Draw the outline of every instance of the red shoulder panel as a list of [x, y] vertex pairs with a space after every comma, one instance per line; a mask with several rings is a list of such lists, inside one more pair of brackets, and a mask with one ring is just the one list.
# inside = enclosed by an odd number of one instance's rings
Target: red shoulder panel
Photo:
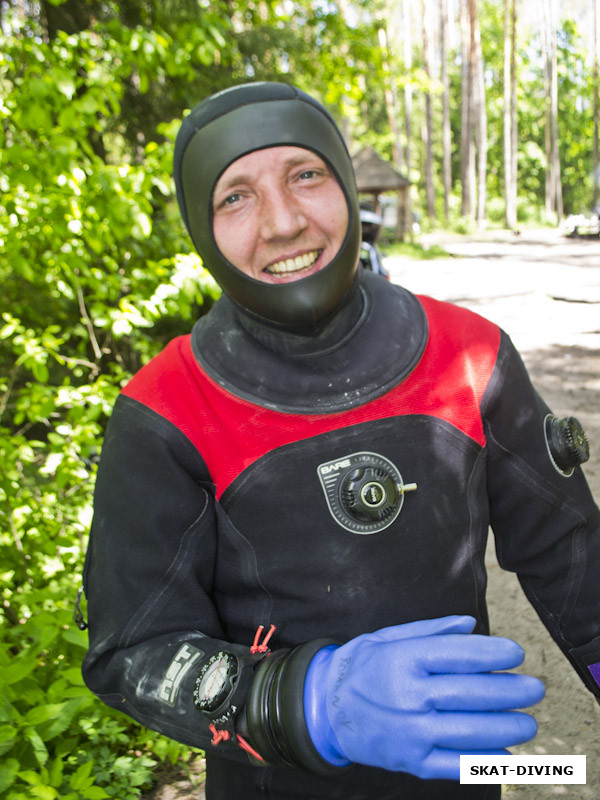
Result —
[[172, 341], [163, 352], [142, 369], [123, 390], [124, 394], [146, 405], [178, 427], [200, 451], [216, 483], [218, 497], [243, 470], [272, 449], [334, 430], [376, 419], [411, 414], [430, 415], [446, 421], [482, 446], [485, 440], [479, 406], [496, 361], [500, 339], [498, 327], [468, 310], [428, 298], [420, 297], [429, 322], [429, 340], [422, 358], [411, 374], [399, 385], [384, 395], [362, 406], [343, 412], [313, 415], [291, 414], [270, 410], [237, 397], [216, 383], [202, 371], [193, 355], [190, 336], [180, 337]]

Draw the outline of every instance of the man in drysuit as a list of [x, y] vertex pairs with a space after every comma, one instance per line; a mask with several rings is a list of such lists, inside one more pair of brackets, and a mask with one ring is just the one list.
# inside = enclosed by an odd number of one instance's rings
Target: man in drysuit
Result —
[[586, 441], [576, 421], [556, 419], [535, 392], [509, 338], [494, 325], [463, 309], [415, 295], [357, 268], [360, 245], [359, 211], [350, 157], [331, 115], [311, 97], [285, 84], [258, 83], [231, 88], [199, 104], [184, 121], [176, 142], [174, 171], [179, 205], [193, 242], [224, 293], [188, 336], [177, 338], [124, 387], [107, 430], [97, 483], [94, 521], [84, 579], [89, 611], [90, 647], [83, 666], [86, 682], [105, 702], [174, 739], [206, 749], [208, 798], [498, 798], [500, 787], [459, 785], [459, 753], [500, 754], [535, 735], [535, 720], [521, 710], [541, 699], [544, 690], [537, 678], [508, 672], [523, 660], [522, 649], [509, 640], [488, 636], [484, 555], [489, 524], [493, 527], [501, 565], [517, 572], [530, 601], [590, 691], [600, 696], [599, 514], [578, 465], [585, 457]]

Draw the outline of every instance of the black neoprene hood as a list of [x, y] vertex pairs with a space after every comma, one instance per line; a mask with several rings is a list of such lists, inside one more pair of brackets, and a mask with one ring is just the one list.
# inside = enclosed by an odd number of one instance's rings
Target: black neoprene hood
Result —
[[[341, 306], [355, 283], [361, 237], [358, 201], [351, 159], [337, 124], [323, 106], [301, 90], [283, 83], [253, 83], [232, 87], [199, 103], [184, 120], [177, 137], [174, 156], [174, 175], [180, 211], [193, 242], [204, 263], [226, 294], [250, 314], [283, 329], [307, 332], [315, 330]], [[250, 152], [274, 146], [298, 146], [314, 151], [328, 164], [344, 192], [348, 206], [348, 229], [340, 250], [331, 262], [318, 272], [299, 280], [283, 284], [273, 284], [254, 279], [239, 270], [224, 257], [214, 240], [212, 220], [212, 194], [219, 177], [231, 163]]]

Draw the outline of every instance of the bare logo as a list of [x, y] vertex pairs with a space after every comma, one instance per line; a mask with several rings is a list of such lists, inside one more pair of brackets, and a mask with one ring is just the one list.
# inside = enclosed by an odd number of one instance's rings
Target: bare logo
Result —
[[351, 463], [349, 459], [346, 459], [323, 465], [319, 468], [322, 475], [326, 475], [332, 472], [335, 472], [343, 468], [349, 467]]

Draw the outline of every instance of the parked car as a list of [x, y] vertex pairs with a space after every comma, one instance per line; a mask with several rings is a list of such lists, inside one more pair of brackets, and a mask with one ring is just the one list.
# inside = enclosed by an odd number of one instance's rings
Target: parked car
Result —
[[561, 227], [564, 235], [574, 237], [600, 237], [600, 207], [588, 215], [586, 214], [570, 215], [566, 218]]
[[377, 245], [377, 240], [379, 236], [383, 222], [383, 218], [378, 214], [370, 209], [361, 207], [360, 214], [362, 234], [361, 251], [360, 259], [364, 268], [369, 269], [374, 272], [382, 275], [389, 280], [389, 273], [383, 265], [381, 254]]

